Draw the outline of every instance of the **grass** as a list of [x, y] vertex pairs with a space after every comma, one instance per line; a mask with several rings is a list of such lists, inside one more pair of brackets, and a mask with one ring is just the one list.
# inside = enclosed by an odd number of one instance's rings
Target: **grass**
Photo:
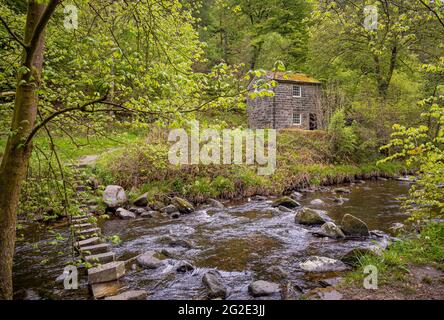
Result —
[[357, 268], [353, 271], [347, 274], [345, 281], [345, 285], [350, 285], [362, 283], [363, 278], [367, 275], [363, 273], [365, 266], [372, 265], [376, 266], [378, 271], [378, 280], [381, 285], [389, 283], [391, 284], [399, 281], [403, 281], [408, 273], [410, 265], [431, 265], [438, 269], [444, 270], [444, 223], [430, 223], [423, 227], [419, 234], [409, 235], [391, 245], [388, 250], [383, 251], [380, 255], [364, 255], [359, 258]]
[[[75, 135], [75, 144], [69, 136], [54, 136], [54, 142], [60, 159], [64, 161], [75, 160], [83, 156], [90, 155], [99, 154], [109, 149], [121, 147], [129, 143], [137, 143], [144, 139], [143, 132], [136, 130], [127, 131], [121, 130], [117, 130], [108, 132], [108, 137], [97, 136]], [[47, 136], [40, 135], [35, 138], [33, 144], [45, 152], [50, 151], [50, 141]], [[0, 157], [3, 153], [3, 151], [6, 146], [6, 138], [2, 137], [0, 140]]]
[[295, 188], [311, 185], [332, 185], [351, 181], [357, 178], [365, 179], [377, 176], [389, 176], [396, 175], [403, 171], [403, 167], [398, 164], [386, 164], [378, 166], [374, 162], [361, 164], [356, 163], [342, 164], [335, 164], [330, 161], [329, 144], [325, 132], [319, 131], [285, 130], [278, 133], [277, 150], [277, 168], [274, 174], [270, 176], [262, 176], [258, 175], [254, 166], [239, 165], [198, 165], [177, 167], [169, 164], [167, 155], [168, 147], [164, 141], [150, 136], [146, 138], [151, 144], [128, 143], [126, 148], [106, 153], [99, 160], [96, 165], [96, 172], [105, 184], [117, 184], [122, 186], [131, 193], [129, 197], [133, 198], [143, 193], [148, 192], [150, 198], [155, 199], [167, 195], [179, 195], [187, 197], [191, 201], [202, 202], [209, 198], [216, 198], [229, 199], [239, 197], [248, 197], [256, 194], [273, 195], [279, 195]]

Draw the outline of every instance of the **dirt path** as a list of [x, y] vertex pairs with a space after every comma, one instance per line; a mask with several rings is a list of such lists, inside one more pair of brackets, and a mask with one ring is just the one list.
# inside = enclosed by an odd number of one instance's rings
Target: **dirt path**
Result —
[[396, 282], [392, 284], [382, 286], [376, 290], [367, 290], [362, 287], [347, 287], [339, 288], [338, 291], [343, 295], [342, 299], [345, 300], [444, 300], [444, 272], [433, 267], [429, 266], [412, 266], [409, 268], [410, 273], [405, 280]]

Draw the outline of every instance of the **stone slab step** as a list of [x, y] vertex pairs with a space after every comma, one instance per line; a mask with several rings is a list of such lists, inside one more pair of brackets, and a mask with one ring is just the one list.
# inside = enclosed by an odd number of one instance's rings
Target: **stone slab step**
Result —
[[142, 290], [130, 290], [117, 295], [106, 297], [105, 300], [145, 300], [147, 299], [147, 295], [146, 291]]
[[99, 237], [93, 237], [83, 240], [77, 241], [75, 244], [76, 247], [81, 248], [86, 246], [90, 246], [99, 244], [101, 240], [100, 239]]
[[116, 261], [108, 263], [92, 268], [88, 269], [88, 283], [93, 284], [112, 281], [117, 280], [122, 277], [125, 273], [125, 265], [123, 261]]
[[84, 259], [87, 262], [94, 264], [94, 263], [98, 263], [103, 264], [115, 261], [115, 253], [113, 252], [107, 252], [103, 253], [85, 256]]
[[85, 229], [92, 228], [96, 227], [96, 224], [92, 223], [82, 223], [80, 224], [74, 224], [73, 227], [75, 229]]
[[101, 229], [96, 227], [97, 228], [93, 228], [77, 231], [76, 230], [76, 235], [79, 236], [91, 237], [92, 236], [99, 236], [101, 233]]
[[96, 299], [98, 299], [110, 296], [114, 296], [118, 294], [123, 287], [123, 285], [117, 280], [118, 281], [113, 281], [101, 283], [94, 284], [90, 285], [90, 289], [92, 296]]
[[95, 255], [103, 253], [110, 252], [111, 248], [111, 245], [106, 243], [100, 243], [102, 244], [98, 244], [89, 246], [84, 246], [79, 249], [81, 250], [79, 250], [81, 254]]

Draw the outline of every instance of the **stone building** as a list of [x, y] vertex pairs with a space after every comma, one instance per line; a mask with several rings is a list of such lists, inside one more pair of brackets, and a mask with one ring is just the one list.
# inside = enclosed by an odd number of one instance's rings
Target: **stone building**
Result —
[[[321, 119], [322, 114], [320, 106], [321, 98], [321, 83], [315, 79], [303, 74], [298, 73], [276, 72], [267, 72], [265, 78], [270, 80], [274, 79], [278, 84], [274, 89], [275, 93], [273, 97], [260, 97], [253, 99], [247, 98], [247, 108], [249, 127], [254, 129], [259, 128], [273, 128], [277, 129], [286, 128], [297, 128], [309, 130], [313, 130], [320, 129]], [[248, 89], [252, 89], [254, 84], [259, 78], [254, 78], [250, 84]]]

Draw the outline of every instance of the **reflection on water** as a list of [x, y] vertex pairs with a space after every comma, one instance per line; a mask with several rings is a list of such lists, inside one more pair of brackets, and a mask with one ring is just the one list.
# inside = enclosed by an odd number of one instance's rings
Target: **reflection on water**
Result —
[[[344, 241], [317, 237], [312, 234], [319, 227], [306, 227], [294, 223], [294, 212], [282, 212], [270, 206], [271, 201], [253, 202], [244, 201], [220, 210], [201, 210], [176, 220], [165, 218], [126, 220], [113, 219], [102, 223], [102, 232], [106, 235], [119, 235], [123, 242], [113, 247], [118, 259], [127, 259], [149, 250], [165, 251], [168, 256], [163, 267], [153, 270], [128, 271], [123, 280], [128, 288], [147, 290], [151, 299], [200, 299], [206, 296], [201, 280], [203, 274], [210, 269], [219, 269], [230, 292], [227, 299], [251, 299], [247, 289], [250, 282], [258, 279], [289, 282], [301, 288], [308, 288], [317, 282], [298, 271], [298, 261], [310, 254], [338, 258], [352, 248], [370, 245], [376, 239], [369, 239], [365, 241], [351, 240]], [[70, 262], [71, 254], [64, 241], [55, 246], [47, 243], [53, 239], [44, 226], [32, 225], [25, 229], [26, 242], [22, 241], [17, 243], [14, 272], [16, 298], [71, 299], [89, 299], [84, 272], [80, 277], [80, 290], [65, 291], [61, 284], [56, 284], [54, 279], [61, 274], [66, 263]], [[314, 199], [321, 199], [326, 203], [319, 208], [327, 211], [329, 216], [339, 223], [344, 214], [349, 213], [365, 221], [371, 229], [387, 231], [392, 223], [403, 221], [406, 217], [399, 208], [400, 202], [396, 198], [407, 194], [408, 184], [390, 180], [386, 181], [375, 181], [347, 186], [353, 193], [341, 195], [347, 200], [341, 206], [333, 200], [338, 196], [331, 191], [306, 193], [300, 201], [302, 205], [317, 208], [309, 204]], [[194, 272], [180, 274], [172, 267], [177, 260], [187, 260], [196, 266]], [[54, 230], [67, 238], [67, 227], [59, 227]], [[173, 243], [171, 239], [180, 240]]]

